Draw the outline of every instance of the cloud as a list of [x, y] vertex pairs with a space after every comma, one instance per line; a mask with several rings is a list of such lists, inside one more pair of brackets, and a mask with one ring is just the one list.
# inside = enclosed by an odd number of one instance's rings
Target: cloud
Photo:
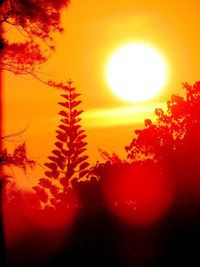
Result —
[[155, 117], [154, 111], [156, 107], [162, 108], [164, 109], [166, 104], [164, 103], [153, 103], [151, 104], [147, 104], [128, 106], [123, 106], [115, 108], [99, 109], [93, 109], [85, 111], [82, 116], [83, 120], [82, 123], [85, 128], [101, 128], [119, 126], [124, 126], [136, 124], [143, 122], [146, 118], [154, 120], [156, 116]]

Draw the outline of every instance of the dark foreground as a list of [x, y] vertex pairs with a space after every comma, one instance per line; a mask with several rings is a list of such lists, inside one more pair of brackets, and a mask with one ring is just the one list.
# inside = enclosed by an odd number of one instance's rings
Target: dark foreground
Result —
[[[6, 261], [2, 262], [0, 266], [81, 266], [110, 266], [123, 267], [180, 266], [200, 266], [200, 202], [194, 201], [189, 204], [179, 203], [166, 213], [165, 217], [156, 224], [150, 227], [129, 227], [118, 220], [113, 216], [104, 208], [100, 207], [97, 209], [85, 209], [80, 212], [73, 225], [67, 236], [63, 230], [55, 231], [34, 230], [30, 228], [23, 237], [18, 237], [9, 244]], [[59, 238], [62, 238], [62, 246], [53, 250], [49, 249], [49, 247], [53, 248]]]

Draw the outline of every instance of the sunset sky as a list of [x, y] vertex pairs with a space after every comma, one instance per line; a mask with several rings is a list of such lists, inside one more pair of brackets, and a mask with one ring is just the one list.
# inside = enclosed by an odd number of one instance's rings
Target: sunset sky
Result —
[[[153, 117], [155, 107], [164, 107], [166, 102], [174, 92], [182, 94], [181, 82], [193, 83], [199, 79], [200, 65], [200, 55], [199, 51], [200, 43], [200, 18], [199, 14], [200, 8], [199, 0], [185, 1], [156, 1], [142, 0], [138, 1], [130, 0], [103, 0], [99, 1], [85, 0], [72, 0], [69, 8], [63, 12], [63, 26], [65, 30], [63, 34], [55, 36], [56, 51], [52, 54], [48, 62], [43, 66], [44, 78], [64, 82], [70, 79], [74, 80], [74, 85], [81, 94], [83, 103], [80, 107], [84, 110], [82, 124], [88, 136], [88, 154], [92, 164], [101, 159], [99, 155], [98, 147], [111, 153], [115, 152], [125, 158], [124, 147], [130, 143], [134, 135], [134, 129], [143, 127], [144, 119]], [[60, 108], [57, 104], [60, 100], [60, 92], [45, 85], [31, 77], [21, 77], [8, 73], [4, 73], [3, 97], [4, 101], [4, 134], [14, 133], [26, 128], [25, 132], [15, 139], [15, 141], [26, 141], [29, 156], [34, 159], [41, 165], [54, 147], [56, 127], [60, 118], [57, 114]], [[106, 80], [105, 70], [109, 59], [115, 50], [127, 44], [139, 42], [152, 46], [162, 54], [168, 64], [168, 76], [166, 84], [159, 94], [152, 100], [141, 103], [131, 103], [117, 97], [110, 89]], [[6, 34], [13, 42], [17, 34], [10, 31]], [[18, 143], [8, 140], [6, 146], [13, 147]], [[41, 175], [42, 169], [38, 167], [35, 175]]]

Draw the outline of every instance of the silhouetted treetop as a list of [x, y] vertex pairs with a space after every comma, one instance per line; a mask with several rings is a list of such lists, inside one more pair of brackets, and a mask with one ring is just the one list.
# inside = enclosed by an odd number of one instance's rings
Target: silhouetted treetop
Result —
[[26, 33], [28, 37], [36, 36], [43, 39], [46, 38], [50, 38], [51, 33], [55, 31], [62, 31], [63, 29], [60, 24], [61, 16], [61, 10], [69, 4], [70, 0], [6, 0], [1, 2], [0, 9], [0, 23], [7, 23], [19, 29]]
[[[39, 185], [34, 188], [41, 196], [46, 196], [45, 191], [49, 197], [50, 196], [51, 205], [56, 205], [64, 200], [68, 194], [69, 191], [72, 186], [72, 181], [76, 180], [80, 181], [84, 179], [88, 173], [89, 162], [87, 162], [88, 156], [84, 154], [86, 150], [87, 142], [85, 142], [86, 135], [80, 124], [81, 119], [80, 115], [83, 111], [77, 108], [81, 103], [82, 101], [78, 99], [80, 94], [76, 92], [76, 88], [72, 87], [72, 83], [70, 80], [66, 85], [61, 83], [57, 84], [50, 81], [50, 85], [64, 90], [64, 94], [60, 94], [64, 101], [57, 103], [65, 108], [58, 113], [61, 117], [60, 122], [56, 131], [56, 136], [55, 149], [52, 150], [52, 155], [47, 158], [51, 161], [44, 164], [47, 168], [45, 175], [47, 177], [39, 179]], [[43, 202], [47, 202], [48, 198], [42, 197]]]
[[[167, 112], [158, 107], [155, 111], [157, 118], [155, 125], [150, 119], [145, 119], [145, 128], [141, 130], [135, 130], [136, 137], [132, 141], [130, 145], [125, 148], [127, 153], [128, 158], [132, 161], [142, 160], [150, 158], [154, 160], [162, 159], [168, 157], [172, 155], [171, 153], [181, 149], [190, 143], [190, 147], [194, 146], [194, 137], [200, 129], [200, 82], [197, 82], [192, 86], [187, 83], [183, 83], [183, 88], [185, 91], [185, 95], [184, 97], [177, 95], [172, 95], [171, 99], [167, 103]], [[195, 146], [197, 146], [199, 138], [195, 137]]]
[[61, 13], [64, 7], [67, 7], [70, 1], [68, 0], [5, 0], [0, 2], [0, 35], [4, 34], [6, 24], [15, 28], [21, 33], [22, 41], [11, 43], [7, 40], [1, 40], [0, 59], [0, 69], [11, 71], [15, 74], [30, 74], [39, 79], [40, 70], [39, 66], [47, 60], [49, 56], [49, 51], [55, 49], [55, 45], [53, 43], [53, 33], [63, 31], [61, 24]]

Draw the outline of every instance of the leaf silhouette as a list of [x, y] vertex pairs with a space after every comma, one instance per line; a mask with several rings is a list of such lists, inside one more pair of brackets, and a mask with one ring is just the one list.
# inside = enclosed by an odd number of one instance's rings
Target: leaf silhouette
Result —
[[54, 171], [58, 170], [57, 169], [57, 165], [54, 163], [45, 163], [44, 165]]
[[62, 149], [63, 145], [63, 143], [61, 142], [55, 142], [55, 144], [58, 148]]
[[69, 130], [69, 127], [62, 124], [58, 126], [59, 128], [66, 132]]
[[[67, 102], [59, 102], [58, 104], [67, 108], [69, 108], [69, 103]], [[62, 111], [58, 114], [63, 115], [61, 114], [62, 112]]]
[[39, 184], [47, 188], [49, 188], [53, 185], [52, 184], [51, 180], [50, 180], [46, 178], [42, 178], [39, 180]]
[[85, 163], [80, 164], [79, 170], [81, 171], [88, 167], [89, 167], [90, 164], [87, 162], [83, 162]]
[[52, 153], [57, 156], [60, 157], [62, 156], [60, 150], [52, 150]]
[[79, 178], [82, 178], [88, 174], [88, 170], [83, 170], [85, 171], [81, 171], [79, 174]]
[[50, 191], [55, 197], [59, 192], [59, 190], [57, 186], [53, 185], [50, 187]]
[[66, 142], [67, 140], [67, 135], [63, 134], [60, 134], [56, 136], [57, 139], [62, 142]]
[[65, 117], [68, 117], [68, 113], [62, 110], [62, 112], [61, 110], [58, 114]]
[[45, 175], [49, 178], [53, 178], [53, 173], [50, 171], [45, 171]]
[[71, 108], [73, 108], [77, 106], [83, 102], [79, 100], [80, 101], [72, 101], [71, 104]]

